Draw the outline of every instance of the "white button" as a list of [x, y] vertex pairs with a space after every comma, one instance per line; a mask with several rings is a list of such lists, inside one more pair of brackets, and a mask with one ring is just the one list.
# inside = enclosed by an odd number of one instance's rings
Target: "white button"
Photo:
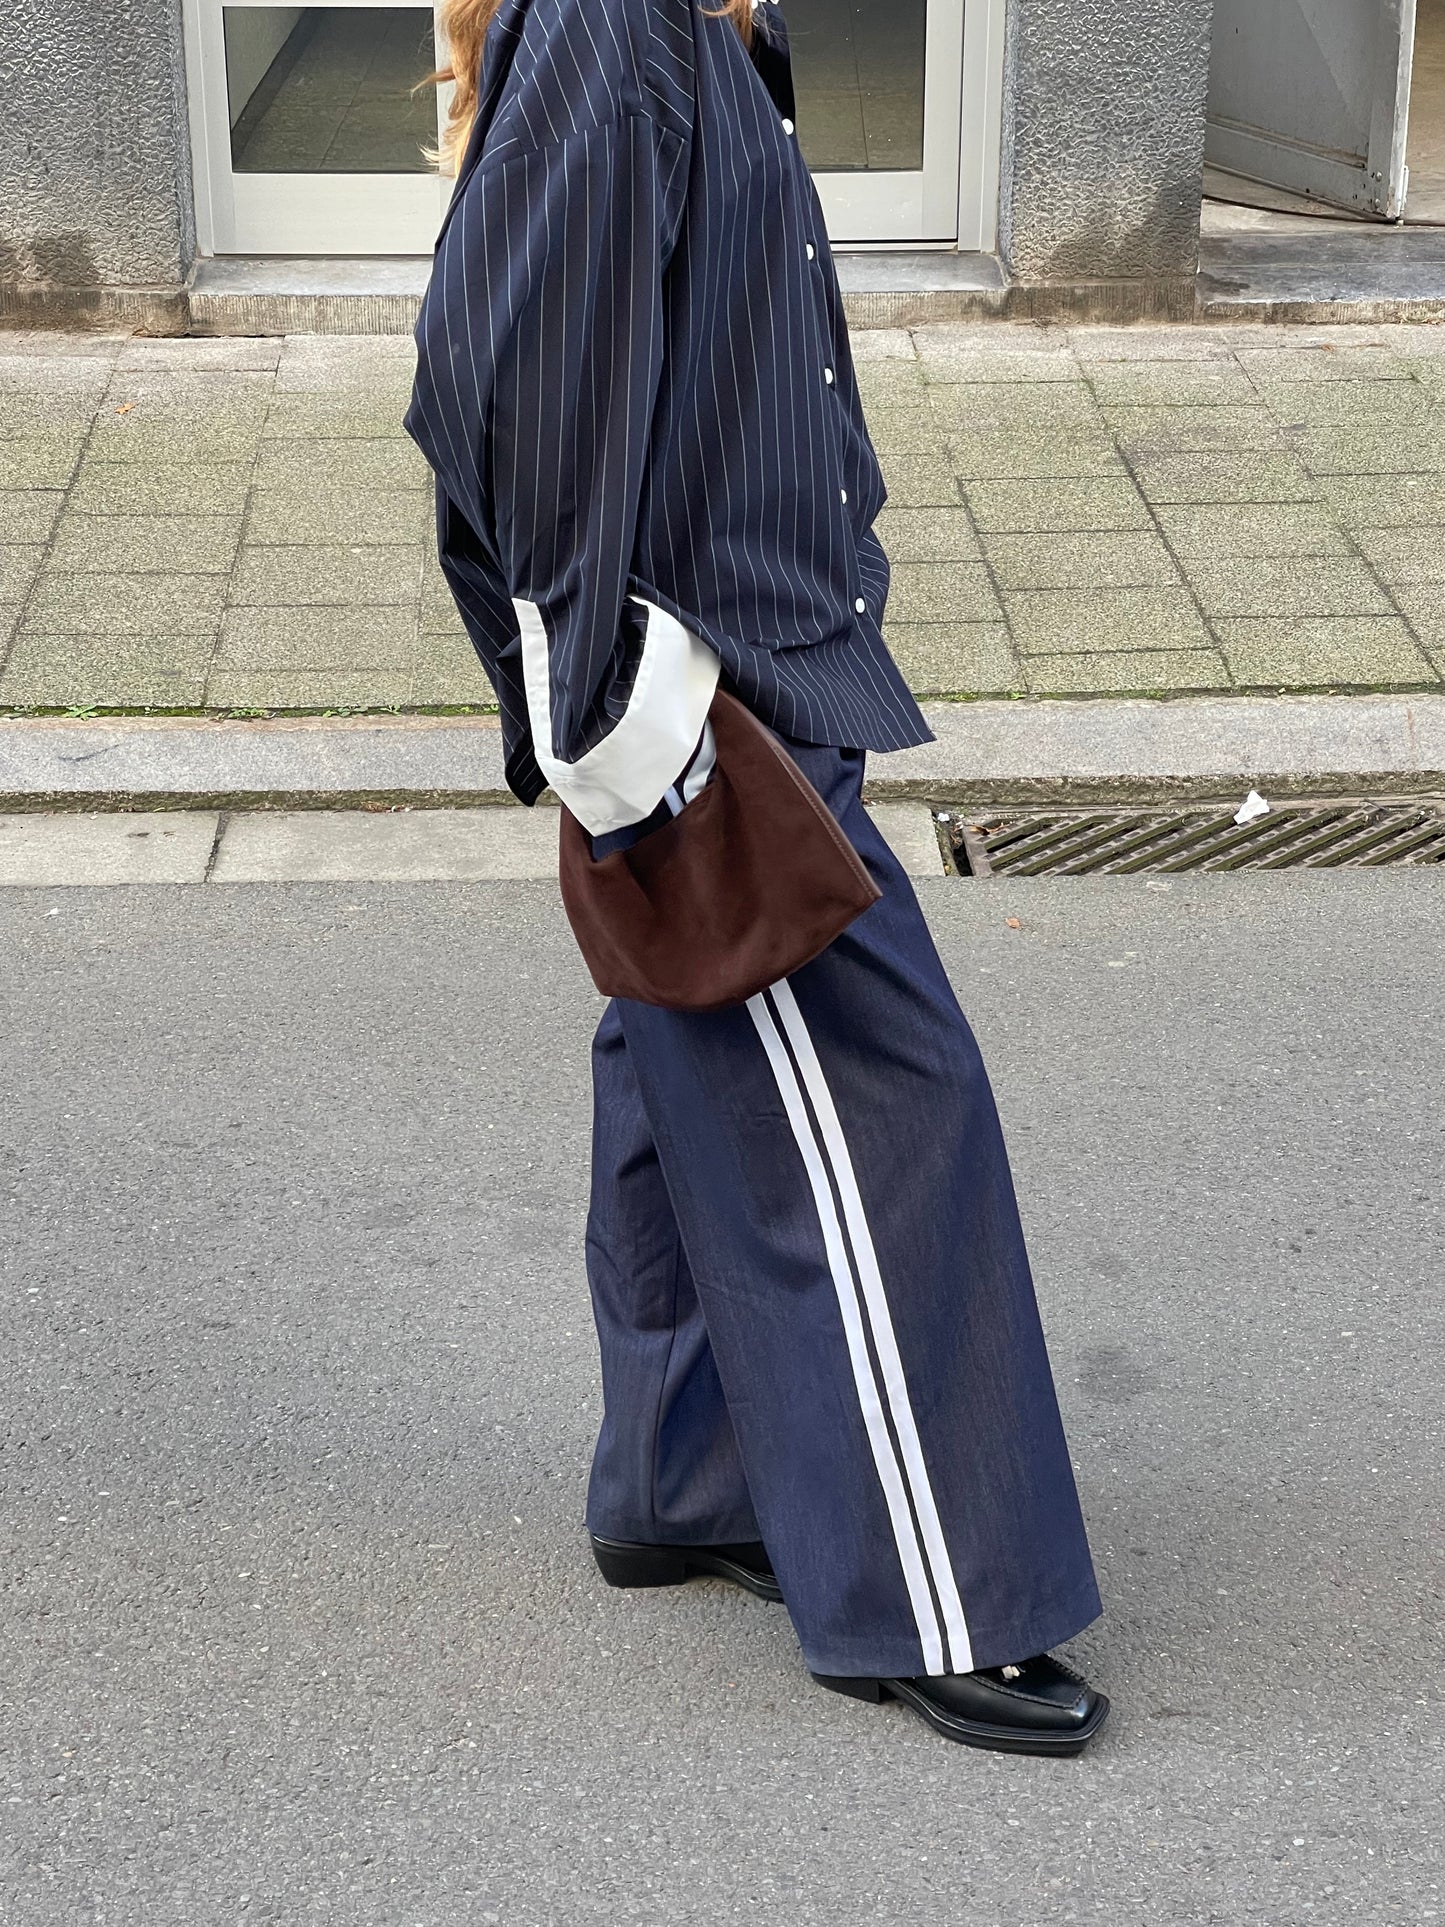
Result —
[[848, 497], [846, 489], [840, 489], [840, 500], [846, 504]]
[[782, 119], [781, 125], [785, 134], [792, 135], [794, 132], [794, 122], [790, 119], [786, 117]]
[[855, 610], [859, 613], [864, 613], [866, 610], [866, 602], [862, 597], [856, 599], [854, 604]]
[[815, 258], [815, 249], [811, 243], [806, 243], [806, 254], [808, 259], [811, 260]]
[[824, 372], [825, 382], [831, 385], [834, 381], [834, 371], [830, 368], [825, 367]]

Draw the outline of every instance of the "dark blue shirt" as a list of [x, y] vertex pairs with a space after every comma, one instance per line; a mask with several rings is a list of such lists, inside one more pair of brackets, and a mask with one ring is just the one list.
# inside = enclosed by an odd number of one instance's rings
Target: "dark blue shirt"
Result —
[[439, 557], [468, 631], [499, 694], [512, 789], [532, 802], [549, 779], [568, 802], [572, 770], [600, 829], [648, 814], [692, 753], [717, 667], [764, 722], [804, 742], [890, 750], [927, 740], [930, 732], [881, 638], [889, 565], [871, 526], [886, 495], [855, 383], [839, 291], [818, 200], [795, 137], [786, 35], [771, 3], [756, 7], [752, 59], [733, 25], [695, 0], [505, 0], [485, 40], [478, 117], [443, 228], [417, 331], [418, 373], [406, 425], [437, 474]]

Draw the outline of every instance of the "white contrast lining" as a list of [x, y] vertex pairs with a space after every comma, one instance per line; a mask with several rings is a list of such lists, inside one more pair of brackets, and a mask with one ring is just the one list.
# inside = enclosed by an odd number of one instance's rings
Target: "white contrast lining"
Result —
[[947, 1633], [953, 1672], [973, 1671], [970, 1638], [924, 1458], [875, 1249], [847, 1144], [817, 1053], [789, 983], [785, 979], [773, 986], [772, 993], [803, 1078], [838, 1190], [892, 1418]]
[[918, 1629], [926, 1673], [937, 1675], [945, 1671], [938, 1622], [906, 1493], [868, 1355], [858, 1297], [824, 1163], [813, 1133], [795, 1072], [762, 994], [750, 998], [747, 1006], [764, 1047], [809, 1178], [819, 1219], [867, 1434], [890, 1517], [908, 1594]]
[[557, 756], [553, 748], [549, 643], [540, 607], [527, 599], [512, 598], [521, 634], [524, 681], [536, 761], [552, 788], [587, 830], [597, 836], [641, 822], [653, 812], [697, 748], [721, 671], [717, 655], [662, 608], [633, 596], [648, 611], [643, 650], [625, 713], [602, 740], [571, 763]]

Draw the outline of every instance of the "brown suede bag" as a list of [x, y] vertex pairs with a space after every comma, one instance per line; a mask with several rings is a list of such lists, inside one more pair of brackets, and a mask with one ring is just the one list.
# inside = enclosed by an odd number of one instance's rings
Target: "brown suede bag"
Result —
[[591, 975], [602, 994], [680, 1010], [712, 1011], [741, 1003], [814, 959], [881, 894], [833, 816], [778, 740], [736, 699], [719, 689], [710, 711], [717, 761], [710, 783], [681, 813], [631, 847], [594, 859], [588, 832], [564, 807], [561, 813], [560, 876], [564, 906]]

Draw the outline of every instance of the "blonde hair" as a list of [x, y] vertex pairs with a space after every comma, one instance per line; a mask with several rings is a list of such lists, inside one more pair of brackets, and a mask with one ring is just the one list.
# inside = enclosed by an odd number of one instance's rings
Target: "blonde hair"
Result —
[[[456, 174], [477, 114], [479, 80], [483, 41], [502, 0], [445, 0], [440, 11], [440, 24], [449, 56], [448, 64], [429, 76], [426, 84], [452, 83], [454, 88], [447, 124], [442, 135], [440, 153], [431, 156], [445, 174]], [[752, 43], [752, 0], [724, 0], [715, 15], [731, 18], [746, 46]]]

